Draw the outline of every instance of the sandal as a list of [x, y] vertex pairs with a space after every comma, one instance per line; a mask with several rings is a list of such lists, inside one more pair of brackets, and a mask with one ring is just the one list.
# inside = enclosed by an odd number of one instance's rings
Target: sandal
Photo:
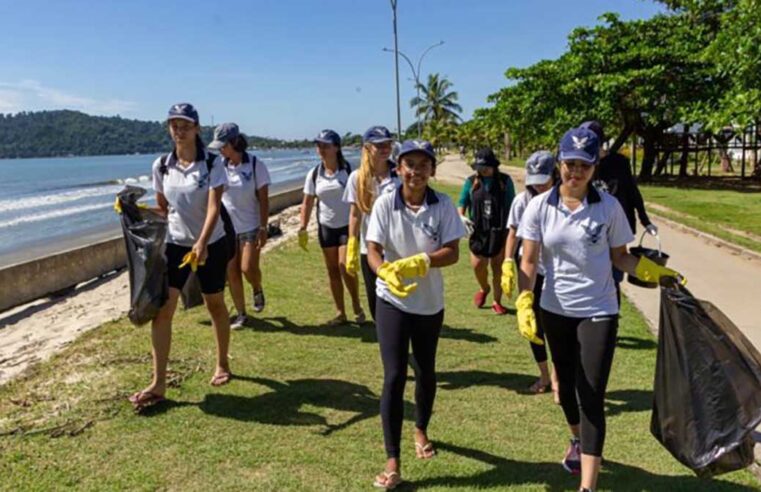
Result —
[[233, 375], [229, 372], [221, 372], [223, 373], [216, 374], [211, 378], [210, 383], [211, 386], [219, 387], [228, 384], [232, 379]]
[[340, 315], [338, 315], [326, 322], [326, 326], [339, 326], [343, 325], [347, 323], [347, 319], [345, 315], [338, 314]]
[[417, 458], [425, 460], [433, 458], [436, 454], [436, 452], [431, 441], [430, 441], [424, 445], [417, 442], [415, 442], [415, 450]]
[[139, 412], [143, 410], [156, 405], [166, 400], [164, 396], [148, 391], [139, 391], [127, 398], [131, 404], [132, 403], [133, 407], [136, 412]]
[[534, 394], [543, 394], [550, 390], [551, 385], [550, 383], [542, 384], [541, 378], [535, 382], [529, 387], [529, 391]]
[[393, 490], [402, 483], [402, 479], [399, 473], [395, 471], [389, 472], [385, 471], [376, 476], [373, 486], [378, 488], [382, 488], [388, 490]]
[[356, 317], [355, 320], [357, 324], [364, 324], [366, 321], [366, 315], [364, 311], [365, 310], [360, 309], [358, 313], [355, 314]]

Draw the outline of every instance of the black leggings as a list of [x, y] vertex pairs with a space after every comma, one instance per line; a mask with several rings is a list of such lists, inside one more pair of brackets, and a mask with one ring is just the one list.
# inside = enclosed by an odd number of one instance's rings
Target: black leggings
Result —
[[361, 255], [360, 258], [361, 267], [366, 293], [371, 316], [373, 320], [376, 320], [376, 282], [377, 276], [370, 267], [368, 262], [367, 255]]
[[605, 423], [604, 406], [605, 394], [615, 348], [618, 325], [618, 315], [598, 316], [590, 318], [573, 318], [555, 314], [542, 309], [541, 316], [558, 378], [560, 402], [569, 425], [581, 425], [581, 448], [583, 454], [601, 457], [605, 438]]
[[[535, 313], [539, 313], [540, 309], [540, 302], [544, 280], [542, 275], [537, 274], [534, 289], [534, 297], [533, 308]], [[530, 342], [530, 346], [536, 363], [541, 363], [546, 362], [548, 358], [547, 355], [546, 345], [540, 345]], [[536, 320], [537, 322], [537, 337], [543, 340], [545, 340], [543, 324], [541, 316], [538, 316]]]
[[407, 378], [407, 367], [410, 342], [416, 362], [414, 366], [415, 374], [415, 409], [416, 427], [422, 430], [426, 430], [431, 417], [436, 390], [435, 359], [438, 341], [443, 322], [444, 311], [431, 315], [420, 315], [404, 312], [380, 298], [377, 303], [377, 334], [384, 371], [384, 381], [380, 405], [380, 410], [387, 458], [398, 458], [400, 454], [400, 446], [404, 409], [404, 390]]

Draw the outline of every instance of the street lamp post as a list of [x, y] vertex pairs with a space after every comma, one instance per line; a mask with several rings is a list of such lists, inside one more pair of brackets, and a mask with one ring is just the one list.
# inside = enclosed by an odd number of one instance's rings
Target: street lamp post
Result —
[[395, 63], [395, 76], [396, 94], [397, 116], [397, 139], [401, 139], [401, 121], [400, 100], [399, 79], [398, 56], [397, 20], [397, 0], [390, 0], [393, 13], [393, 27], [394, 41]]
[[[410, 67], [415, 82], [418, 107], [420, 103], [420, 82], [419, 78], [420, 74], [422, 61], [426, 54], [434, 48], [443, 45], [445, 41], [441, 41], [428, 47], [419, 58], [416, 69], [409, 57], [397, 49], [393, 50], [387, 48], [383, 48], [383, 51], [390, 52], [400, 55], [406, 60]], [[422, 125], [419, 113], [419, 106], [416, 110], [417, 127], [418, 133], [418, 138], [422, 138]], [[400, 113], [398, 86], [398, 70], [397, 73], [397, 113]], [[397, 63], [397, 71], [398, 69], [398, 61]]]

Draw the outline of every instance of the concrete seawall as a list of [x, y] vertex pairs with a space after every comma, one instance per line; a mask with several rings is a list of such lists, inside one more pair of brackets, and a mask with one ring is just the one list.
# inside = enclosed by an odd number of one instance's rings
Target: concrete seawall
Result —
[[[123, 237], [119, 229], [115, 229], [108, 237], [81, 245], [12, 264], [0, 268], [0, 311], [71, 288], [81, 283], [122, 268], [126, 266], [126, 251]], [[292, 181], [274, 187], [270, 194], [270, 213], [273, 214], [300, 202], [302, 198], [302, 187]]]

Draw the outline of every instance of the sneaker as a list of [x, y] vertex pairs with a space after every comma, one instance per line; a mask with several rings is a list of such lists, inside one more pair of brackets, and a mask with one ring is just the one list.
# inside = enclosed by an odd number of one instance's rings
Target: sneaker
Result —
[[562, 463], [564, 469], [573, 475], [578, 475], [581, 471], [581, 463], [580, 461], [581, 457], [580, 442], [578, 438], [572, 438]]
[[255, 312], [260, 312], [264, 309], [265, 305], [265, 298], [262, 290], [253, 293], [253, 304]]
[[489, 290], [484, 291], [479, 289], [475, 294], [473, 298], [473, 302], [475, 306], [475, 307], [480, 308], [485, 304], [486, 298], [489, 293]]
[[498, 315], [504, 315], [508, 313], [508, 310], [498, 302], [493, 302], [491, 309]]
[[235, 317], [235, 318], [231, 323], [230, 327], [234, 330], [238, 330], [243, 328], [246, 324], [247, 318], [246, 314], [240, 314]]

